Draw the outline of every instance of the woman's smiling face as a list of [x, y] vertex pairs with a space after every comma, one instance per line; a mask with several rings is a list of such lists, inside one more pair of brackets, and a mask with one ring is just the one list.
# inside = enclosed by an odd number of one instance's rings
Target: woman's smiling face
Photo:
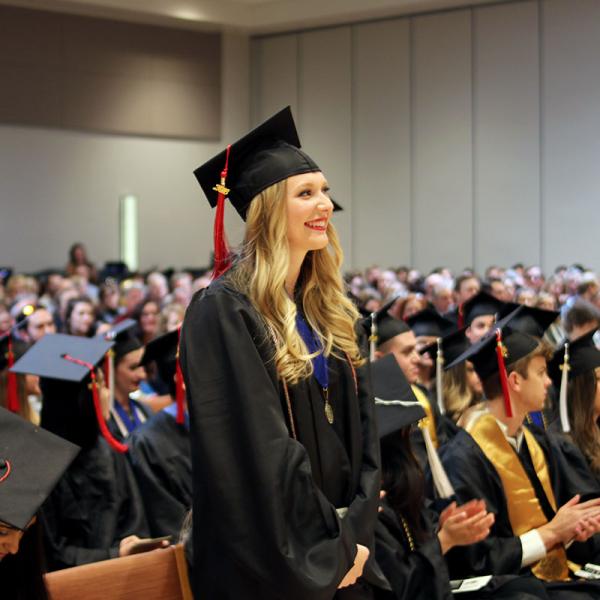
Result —
[[287, 236], [290, 252], [306, 252], [312, 250], [319, 250], [325, 248], [329, 242], [327, 232], [328, 223], [333, 211], [333, 204], [329, 195], [329, 187], [327, 181], [321, 172], [312, 172], [289, 177], [286, 182], [287, 222]]

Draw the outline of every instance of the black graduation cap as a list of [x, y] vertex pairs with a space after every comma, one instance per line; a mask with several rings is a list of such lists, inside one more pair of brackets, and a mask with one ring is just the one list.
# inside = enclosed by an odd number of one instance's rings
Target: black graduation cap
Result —
[[[471, 344], [465, 334], [465, 327], [446, 335], [441, 338], [441, 347], [445, 365], [449, 365], [470, 348]], [[421, 354], [427, 353], [435, 363], [437, 358], [438, 350], [438, 343], [437, 340], [421, 350]]]
[[561, 366], [563, 365], [566, 350], [568, 352], [569, 378], [591, 371], [600, 366], [600, 350], [598, 350], [594, 342], [593, 337], [596, 332], [595, 330], [584, 335], [572, 342], [564, 343], [554, 354], [548, 365], [548, 372], [554, 384], [559, 388], [562, 374]]
[[142, 343], [137, 336], [138, 326], [137, 322], [133, 319], [124, 319], [109, 330], [96, 336], [97, 338], [101, 338], [107, 341], [114, 341], [113, 351], [116, 359], [126, 354], [142, 347]]
[[245, 220], [247, 209], [252, 199], [259, 193], [274, 184], [291, 176], [305, 173], [322, 171], [302, 149], [289, 105], [230, 146], [230, 150], [223, 151], [195, 170], [194, 175], [201, 186], [210, 204], [213, 208], [217, 205], [218, 193], [216, 188], [221, 180], [221, 173], [227, 163], [227, 174], [225, 184], [227, 191], [223, 194], [228, 197], [238, 213]]
[[397, 335], [410, 331], [410, 329], [404, 321], [391, 316], [387, 312], [398, 299], [397, 297], [390, 300], [379, 309], [362, 320], [361, 324], [369, 335], [373, 335], [372, 328], [373, 322], [375, 326], [375, 334], [376, 338], [375, 343], [376, 347], [391, 339]]
[[373, 392], [375, 396], [376, 415], [379, 437], [382, 438], [420, 420], [426, 416], [425, 411], [418, 401], [409, 383], [393, 355], [389, 354], [371, 364]]
[[540, 344], [537, 339], [527, 334], [514, 330], [506, 324], [507, 319], [497, 323], [492, 330], [446, 367], [449, 369], [467, 360], [472, 362], [477, 373], [482, 381], [499, 372], [496, 347], [498, 342], [496, 334], [497, 330], [501, 330], [503, 344], [505, 349], [504, 356], [504, 362], [507, 367], [532, 352]]
[[41, 377], [66, 381], [81, 382], [90, 371], [87, 367], [64, 358], [66, 354], [80, 361], [91, 364], [96, 365], [113, 345], [113, 342], [98, 338], [89, 338], [56, 333], [45, 335], [26, 352], [14, 365], [11, 370], [13, 372], [37, 375]]
[[20, 530], [24, 530], [79, 451], [78, 447], [0, 407], [0, 521]]
[[141, 363], [142, 365], [146, 365], [152, 362], [156, 363], [160, 377], [167, 384], [174, 395], [175, 391], [174, 386], [174, 378], [176, 371], [177, 352], [179, 336], [176, 329], [152, 340], [147, 344]]
[[496, 315], [503, 308], [505, 303], [485, 292], [479, 292], [460, 307], [463, 321], [462, 326], [470, 326], [472, 322], [476, 317], [488, 315]]
[[406, 319], [406, 321], [410, 328], [416, 336], [442, 337], [447, 334], [455, 328], [455, 324], [451, 321], [445, 318], [432, 308], [428, 307]]
[[536, 307], [531, 307], [510, 302], [505, 305], [498, 314], [502, 318], [514, 312], [513, 316], [509, 322], [511, 328], [538, 338], [542, 338], [545, 332], [550, 326], [559, 316], [560, 312], [541, 309]]

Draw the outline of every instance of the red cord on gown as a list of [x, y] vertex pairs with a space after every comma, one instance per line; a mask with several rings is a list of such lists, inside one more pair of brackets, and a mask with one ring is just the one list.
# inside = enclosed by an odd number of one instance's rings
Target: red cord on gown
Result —
[[10, 368], [15, 364], [12, 338], [12, 334], [9, 334], [8, 340], [7, 367], [9, 369], [7, 375], [7, 409], [14, 413], [20, 413], [20, 402], [18, 393], [17, 378], [16, 373], [10, 371]]
[[504, 358], [505, 347], [502, 340], [502, 334], [500, 329], [496, 329], [496, 341], [497, 339], [496, 351], [499, 370], [499, 376], [504, 399], [505, 410], [507, 417], [512, 417], [513, 415], [512, 407], [510, 399], [510, 394], [508, 384], [507, 373]]

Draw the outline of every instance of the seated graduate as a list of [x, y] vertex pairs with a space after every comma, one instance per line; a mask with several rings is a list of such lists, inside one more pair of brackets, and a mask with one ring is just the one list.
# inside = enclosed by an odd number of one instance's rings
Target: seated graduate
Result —
[[28, 345], [15, 337], [13, 329], [0, 338], [0, 406], [32, 422], [36, 421], [36, 415], [29, 405], [28, 395], [37, 391], [37, 379], [27, 375], [13, 373], [9, 370], [19, 358], [26, 352]]
[[[454, 501], [443, 511], [438, 521], [437, 514], [426, 507], [424, 492], [424, 478], [423, 473], [411, 450], [410, 437], [410, 425], [425, 417], [423, 407], [417, 402], [409, 384], [393, 357], [387, 356], [373, 364], [372, 373], [382, 457], [383, 489], [385, 493], [376, 531], [376, 558], [392, 587], [392, 597], [398, 600], [447, 600], [452, 597], [449, 576], [444, 556], [454, 546], [472, 544], [487, 537], [495, 515], [486, 511], [485, 502], [474, 500], [458, 507]], [[543, 586], [535, 580], [524, 580], [518, 577], [509, 576], [488, 581], [483, 588], [466, 594], [464, 598], [523, 598], [546, 597]], [[440, 465], [431, 468], [440, 480], [446, 477]], [[531, 596], [524, 594], [525, 590], [531, 592]]]
[[39, 508], [79, 451], [76, 446], [28, 422], [22, 418], [0, 407], [0, 437], [1, 441], [0, 458], [0, 578], [3, 598], [14, 600], [49, 600], [43, 579], [45, 565], [41, 530], [37, 515]]
[[411, 385], [413, 392], [425, 411], [427, 417], [421, 420], [418, 426], [413, 427], [412, 440], [413, 449], [423, 470], [427, 463], [425, 441], [419, 429], [426, 429], [433, 445], [436, 449], [445, 443], [454, 430], [454, 425], [442, 416], [436, 403], [431, 400], [426, 390], [418, 385], [420, 356], [417, 350], [417, 341], [414, 333], [405, 322], [395, 318], [388, 314], [389, 307], [392, 301], [366, 319], [362, 321], [364, 328], [370, 331], [370, 356], [371, 362], [378, 360], [387, 355], [393, 355]]
[[406, 319], [406, 321], [416, 338], [416, 349], [420, 356], [419, 369], [419, 384], [430, 392], [435, 385], [433, 364], [428, 354], [423, 354], [422, 351], [424, 347], [453, 331], [455, 327], [451, 320], [446, 319], [430, 307], [428, 307]]
[[178, 331], [176, 330], [151, 341], [146, 348], [142, 361], [144, 365], [154, 362], [162, 380], [169, 383], [169, 393], [176, 402], [152, 416], [132, 433], [128, 440], [129, 450], [128, 454], [143, 498], [151, 534], [156, 537], [170, 535], [176, 540], [179, 536], [183, 522], [192, 505], [192, 475], [188, 412], [185, 403], [185, 392], [180, 372], [177, 368]]
[[542, 408], [550, 382], [546, 370], [547, 349], [535, 338], [511, 329], [506, 323], [510, 316], [496, 324], [496, 328], [455, 361], [471, 360], [482, 381], [487, 400], [484, 407], [472, 413], [464, 428], [448, 444], [441, 453], [443, 463], [459, 501], [464, 502], [474, 498], [485, 500], [487, 506], [496, 516], [490, 536], [474, 546], [453, 549], [447, 556], [451, 576], [458, 577], [474, 574], [532, 573], [546, 584], [553, 598], [597, 598], [600, 590], [593, 582], [569, 581], [570, 570], [577, 569], [568, 559], [581, 563], [593, 562], [597, 554], [596, 534], [600, 529], [600, 498], [583, 502], [576, 487], [579, 477], [572, 480], [562, 457], [544, 431], [524, 425], [526, 414]]
[[95, 368], [113, 344], [100, 339], [55, 334], [46, 336], [31, 348], [12, 368], [18, 372], [34, 373], [40, 376], [43, 399], [41, 426], [82, 448], [80, 453], [63, 476], [40, 511], [45, 530], [49, 567], [55, 570], [129, 554], [136, 543], [149, 534], [142, 502], [133, 473], [124, 452], [128, 449], [110, 434], [105, 422], [109, 399], [108, 390], [97, 378], [102, 378], [100, 370]]
[[480, 292], [458, 307], [458, 329], [465, 328], [465, 335], [472, 344], [475, 343], [485, 335], [493, 326], [496, 320], [496, 317], [505, 305], [505, 303], [485, 292]]
[[593, 340], [595, 329], [571, 343], [566, 342], [557, 350], [549, 364], [550, 376], [559, 392], [560, 419], [555, 423], [560, 426], [560, 430], [569, 436], [583, 454], [594, 476], [600, 479], [600, 430], [598, 426], [600, 415], [600, 353]]
[[449, 369], [444, 369], [444, 365], [450, 364], [470, 347], [470, 341], [466, 338], [464, 328], [453, 332], [443, 337], [439, 337], [432, 343], [422, 349], [422, 354], [428, 354], [436, 367], [436, 379], [435, 392], [440, 412], [450, 418], [454, 423], [458, 423], [460, 418], [466, 410], [482, 401], [483, 393], [481, 382], [470, 361], [465, 361]]
[[114, 341], [114, 345], [109, 354], [106, 378], [111, 395], [110, 414], [108, 421], [108, 427], [114, 437], [120, 441], [124, 441], [138, 427], [147, 420], [151, 413], [149, 409], [130, 396], [139, 389], [140, 383], [147, 377], [141, 361], [144, 351], [142, 343], [135, 334], [137, 327], [136, 321], [132, 319], [126, 319], [97, 337], [109, 341]]

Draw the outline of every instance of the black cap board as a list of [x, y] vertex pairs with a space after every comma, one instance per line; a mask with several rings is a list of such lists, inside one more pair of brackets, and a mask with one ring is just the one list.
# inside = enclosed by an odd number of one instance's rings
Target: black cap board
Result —
[[409, 317], [406, 321], [415, 336], [442, 337], [450, 332], [455, 328], [455, 324], [451, 321], [442, 316], [432, 308], [428, 307]]
[[[465, 352], [466, 352], [471, 345], [469, 340], [465, 337], [465, 328], [453, 332], [443, 337], [441, 343], [442, 350], [444, 361], [444, 365], [449, 365]], [[437, 340], [421, 350], [421, 354], [427, 353], [431, 357], [434, 362], [437, 358], [438, 348]]]
[[100, 361], [109, 349], [113, 346], [113, 342], [98, 338], [90, 338], [60, 334], [47, 334], [31, 347], [14, 365], [11, 370], [13, 372], [37, 375], [41, 377], [66, 381], [81, 382], [90, 370], [84, 366], [65, 359], [64, 355], [68, 355], [78, 360], [95, 365]]
[[485, 292], [480, 292], [462, 305], [463, 322], [464, 326], [470, 326], [474, 319], [480, 316], [494, 315], [498, 314], [503, 307], [505, 303]]
[[24, 530], [79, 451], [78, 447], [0, 407], [0, 521], [17, 529]]
[[486, 335], [453, 361], [445, 367], [449, 369], [467, 360], [472, 362], [477, 373], [482, 381], [499, 372], [499, 368], [496, 350], [497, 344], [496, 330], [501, 329], [502, 339], [506, 353], [504, 360], [506, 368], [533, 351], [539, 344], [539, 340], [527, 334], [512, 329], [508, 324], [517, 311], [514, 311], [499, 321]]
[[145, 349], [141, 364], [146, 365], [152, 362], [156, 363], [160, 377], [169, 388], [174, 395], [175, 387], [174, 379], [176, 372], [177, 350], [179, 337], [177, 329], [163, 335], [149, 342]]
[[560, 314], [558, 311], [553, 311], [511, 303], [506, 304], [501, 310], [499, 315], [502, 319], [514, 311], [517, 311], [508, 323], [512, 329], [525, 333], [535, 337], [541, 338], [552, 323], [554, 323]]
[[124, 319], [109, 330], [95, 337], [114, 342], [113, 350], [116, 360], [128, 353], [141, 348], [143, 344], [136, 335], [138, 330], [137, 323], [134, 319]]
[[[596, 331], [595, 330], [590, 332], [570, 343], [568, 348], [569, 360], [569, 377], [571, 378], [600, 367], [600, 350], [598, 350], [594, 342], [593, 337]], [[564, 343], [554, 354], [548, 365], [548, 372], [554, 384], [559, 388], [562, 374], [561, 367], [564, 361], [565, 349]]]
[[377, 339], [375, 344], [378, 346], [398, 335], [411, 330], [405, 322], [388, 314], [389, 310], [399, 298], [395, 297], [388, 301], [379, 309], [373, 313], [369, 314], [359, 322], [369, 336], [370, 335], [373, 318], [375, 321]]
[[379, 437], [382, 438], [414, 423], [425, 417], [425, 411], [417, 400], [411, 387], [394, 355], [389, 354], [371, 364], [372, 381], [375, 398], [376, 415]]
[[[299, 138], [289, 105], [231, 145], [229, 154], [224, 150], [195, 170], [194, 174], [210, 204], [214, 208], [217, 204], [217, 192], [214, 188], [221, 180], [221, 174], [227, 162], [228, 169], [225, 185], [228, 190], [227, 196], [240, 216], [245, 220], [248, 206], [255, 196], [270, 186], [291, 176], [311, 172], [322, 171], [315, 162], [302, 150]], [[340, 207], [334, 203], [334, 209]]]

